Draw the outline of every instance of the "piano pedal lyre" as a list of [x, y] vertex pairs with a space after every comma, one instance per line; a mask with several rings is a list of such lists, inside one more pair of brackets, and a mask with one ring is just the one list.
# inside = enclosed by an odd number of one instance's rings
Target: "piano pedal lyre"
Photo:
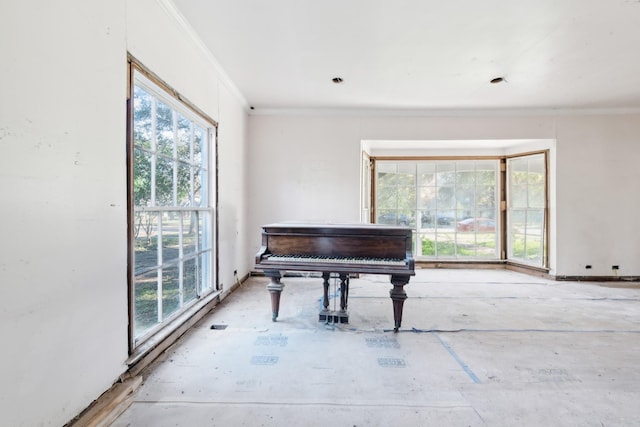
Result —
[[[323, 322], [329, 324], [349, 324], [349, 315], [347, 310], [349, 282], [349, 275], [345, 273], [336, 274], [336, 273], [322, 272], [323, 282], [323, 289], [324, 293], [323, 298], [323, 308], [319, 314], [319, 322]], [[334, 298], [334, 310], [329, 310], [329, 301], [328, 292], [330, 285], [329, 281], [332, 277], [334, 280], [334, 284], [337, 283], [337, 279], [340, 279], [340, 310], [336, 310]]]

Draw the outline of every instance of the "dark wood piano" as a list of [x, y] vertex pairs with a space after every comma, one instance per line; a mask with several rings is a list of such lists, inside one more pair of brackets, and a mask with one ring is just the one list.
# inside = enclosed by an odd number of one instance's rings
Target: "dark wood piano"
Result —
[[[278, 223], [263, 226], [262, 245], [256, 256], [256, 269], [262, 270], [271, 281], [267, 288], [271, 292], [272, 320], [276, 321], [279, 312], [280, 296], [283, 289], [281, 278], [284, 271], [322, 272], [324, 291], [323, 310], [320, 314], [320, 320], [332, 319], [348, 324], [347, 313], [349, 274], [389, 274], [393, 287], [390, 291], [394, 313], [394, 330], [397, 332], [401, 325], [404, 301], [407, 297], [403, 287], [415, 273], [412, 252], [412, 230], [406, 227], [366, 224], [343, 225]], [[340, 280], [340, 312], [336, 314], [329, 311], [328, 289], [332, 275]]]

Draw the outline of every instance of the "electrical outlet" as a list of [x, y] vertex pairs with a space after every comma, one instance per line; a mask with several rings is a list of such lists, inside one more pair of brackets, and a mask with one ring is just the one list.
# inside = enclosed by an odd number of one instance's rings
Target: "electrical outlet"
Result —
[[612, 265], [612, 269], [614, 270], [618, 270], [619, 268], [619, 266], [617, 265]]

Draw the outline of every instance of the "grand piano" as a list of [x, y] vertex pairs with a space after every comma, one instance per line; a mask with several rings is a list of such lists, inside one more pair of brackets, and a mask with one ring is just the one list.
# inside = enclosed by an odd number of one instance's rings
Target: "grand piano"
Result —
[[[394, 331], [398, 331], [401, 325], [404, 301], [407, 297], [404, 287], [415, 273], [412, 252], [412, 230], [406, 227], [369, 224], [319, 224], [277, 223], [262, 226], [262, 246], [256, 255], [255, 268], [264, 272], [265, 276], [270, 277], [270, 283], [267, 287], [271, 295], [272, 320], [276, 321], [279, 312], [280, 298], [283, 288], [281, 281], [283, 271], [318, 272], [322, 273], [324, 291], [323, 302], [324, 309], [320, 312], [319, 320], [329, 320], [348, 324], [348, 306], [349, 274], [380, 274], [389, 275], [393, 287], [390, 292], [394, 313]], [[331, 276], [340, 280], [340, 311], [329, 311], [329, 298], [328, 293]]]

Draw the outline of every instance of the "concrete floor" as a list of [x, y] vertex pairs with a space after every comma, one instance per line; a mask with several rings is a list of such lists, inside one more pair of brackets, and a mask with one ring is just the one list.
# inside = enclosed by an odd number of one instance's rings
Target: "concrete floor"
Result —
[[[154, 364], [136, 395], [133, 405], [115, 421], [114, 426], [583, 426], [640, 426], [640, 283], [594, 283], [556, 282], [509, 271], [420, 269], [407, 286], [402, 329], [394, 334], [389, 277], [368, 275], [351, 280], [349, 300], [350, 324], [328, 325], [317, 321], [322, 293], [321, 278], [285, 277], [279, 321], [272, 323], [266, 277], [251, 277]], [[213, 330], [211, 325], [227, 325]]]

